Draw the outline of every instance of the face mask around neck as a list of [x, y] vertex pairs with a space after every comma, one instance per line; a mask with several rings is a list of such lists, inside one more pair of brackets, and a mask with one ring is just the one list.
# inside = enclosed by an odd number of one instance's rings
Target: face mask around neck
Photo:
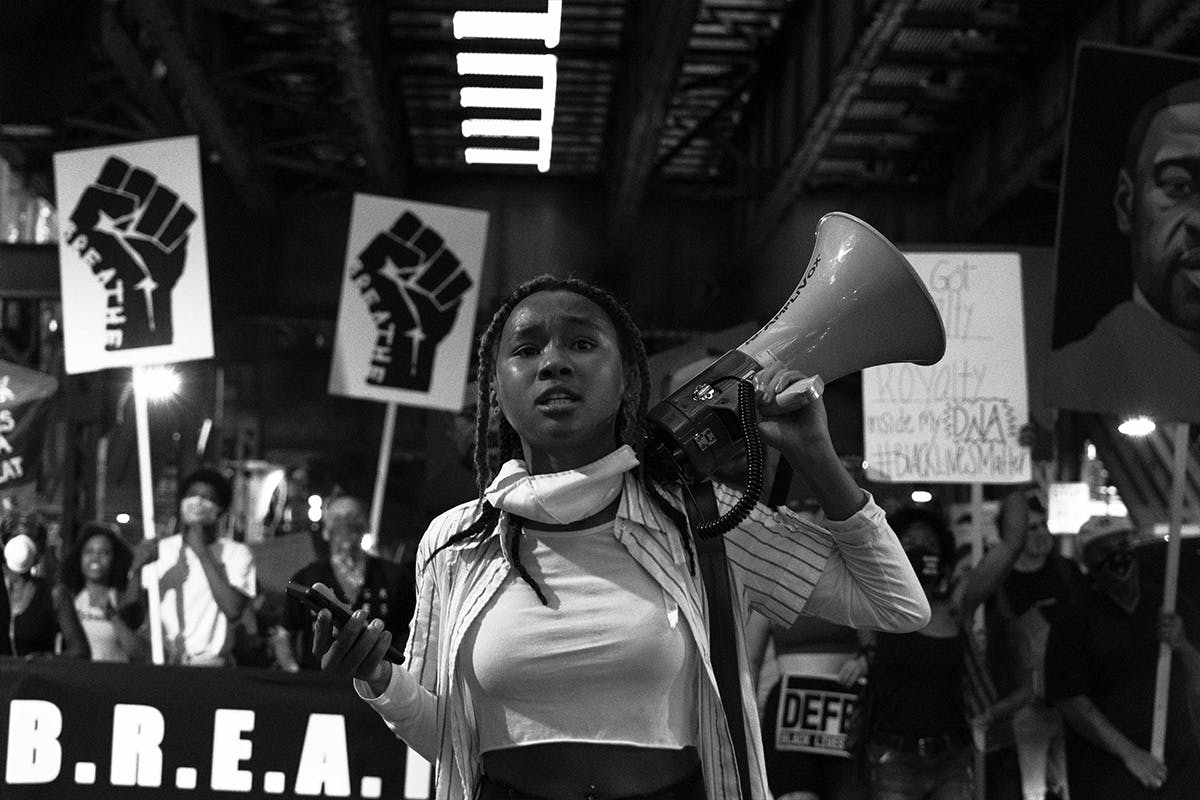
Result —
[[573, 523], [593, 515], [611, 503], [620, 494], [624, 473], [639, 463], [631, 447], [624, 445], [599, 460], [575, 469], [554, 473], [530, 475], [524, 461], [513, 459], [506, 463], [484, 493], [485, 499], [494, 506], [510, 513], [532, 521], [559, 525]]

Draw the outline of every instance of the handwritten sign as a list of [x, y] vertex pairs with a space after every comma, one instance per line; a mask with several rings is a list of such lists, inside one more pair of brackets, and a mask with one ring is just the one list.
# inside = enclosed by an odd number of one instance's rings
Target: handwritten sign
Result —
[[48, 414], [51, 407], [50, 400], [57, 390], [57, 380], [52, 376], [6, 361], [0, 361], [0, 493], [36, 480]]
[[1013, 253], [965, 253], [933, 252], [905, 254], [929, 289], [941, 315], [947, 335], [947, 353], [937, 365], [890, 364], [863, 370], [864, 444], [868, 478], [879, 482], [1020, 483], [1031, 481], [1030, 450], [1017, 442], [1018, 433], [1028, 420], [1028, 404], [1020, 255]]

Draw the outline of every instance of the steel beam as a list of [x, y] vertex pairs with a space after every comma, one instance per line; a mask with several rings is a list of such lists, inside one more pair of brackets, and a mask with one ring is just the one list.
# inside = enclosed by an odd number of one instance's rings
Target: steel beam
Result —
[[628, 239], [655, 165], [663, 127], [688, 50], [688, 45], [701, 3], [697, 0], [650, 3], [634, 0], [628, 3], [623, 36], [624, 62], [617, 84], [620, 88], [613, 105], [614, 115], [607, 169], [607, 182], [609, 186], [608, 223], [610, 241], [618, 247]]
[[788, 158], [761, 208], [752, 218], [746, 244], [751, 249], [763, 244], [800, 192], [852, 104], [868, 81], [871, 68], [878, 63], [885, 48], [892, 42], [916, 0], [881, 0], [874, 17], [861, 34], [835, 76], [829, 91], [822, 104], [811, 117], [804, 133], [797, 139], [798, 145]]
[[353, 0], [320, 0], [319, 7], [337, 56], [334, 60], [341, 75], [346, 95], [350, 99], [359, 130], [370, 185], [368, 189], [388, 193], [399, 192], [405, 177], [394, 143], [399, 140], [382, 105], [376, 73], [376, 66], [364, 44], [363, 19]]
[[165, 66], [167, 81], [180, 96], [183, 104], [188, 109], [203, 141], [214, 153], [247, 207], [259, 213], [270, 214], [274, 212], [275, 202], [243, 143], [229, 122], [222, 104], [209, 82], [203, 67], [192, 54], [191, 48], [168, 6], [158, 0], [130, 0], [128, 8], [151, 43], [152, 49]]

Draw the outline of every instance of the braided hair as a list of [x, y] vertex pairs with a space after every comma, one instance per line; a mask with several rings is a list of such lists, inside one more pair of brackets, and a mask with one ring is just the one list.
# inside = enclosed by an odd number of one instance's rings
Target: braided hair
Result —
[[[636, 474], [654, 503], [676, 526], [687, 554], [690, 573], [695, 574], [694, 555], [686, 517], [668, 498], [663, 488], [679, 478], [673, 464], [647, 458], [645, 440], [650, 384], [648, 360], [639, 329], [623, 305], [607, 291], [575, 277], [562, 278], [545, 273], [518, 286], [499, 307], [478, 343], [477, 396], [473, 463], [478, 496], [478, 512], [471, 524], [452, 536], [431, 554], [457, 543], [485, 537], [495, 528], [501, 511], [483, 498], [485, 490], [507, 460], [524, 457], [520, 438], [502, 413], [494, 381], [497, 349], [501, 333], [512, 311], [526, 298], [541, 291], [569, 291], [591, 300], [608, 314], [618, 334], [625, 375], [625, 390], [617, 420], [614, 448], [626, 443], [633, 449], [640, 462]], [[510, 518], [509, 534], [510, 552], [519, 575], [534, 591], [544, 606], [548, 602], [543, 591], [520, 561], [519, 544], [522, 527], [517, 518]]]

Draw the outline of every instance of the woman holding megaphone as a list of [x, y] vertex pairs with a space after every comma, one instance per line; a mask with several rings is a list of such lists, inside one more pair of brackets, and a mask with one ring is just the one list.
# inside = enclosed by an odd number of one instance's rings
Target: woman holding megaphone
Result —
[[[436, 763], [437, 798], [655, 798], [766, 798], [761, 744], [740, 627], [750, 605], [784, 626], [807, 613], [847, 625], [899, 632], [918, 630], [928, 621], [929, 607], [919, 583], [883, 512], [846, 472], [832, 446], [823, 402], [816, 395], [794, 412], [782, 412], [776, 396], [805, 376], [777, 362], [752, 378], [759, 433], [814, 487], [829, 523], [821, 528], [787, 511], [757, 505], [725, 535], [743, 715], [729, 724], [713, 671], [708, 624], [710, 611], [678, 468], [646, 446], [649, 372], [640, 333], [624, 308], [609, 294], [581, 280], [542, 276], [518, 287], [497, 311], [480, 342], [474, 463], [480, 496], [434, 519], [417, 554], [418, 598], [403, 667], [383, 660], [391, 639], [381, 622], [356, 614], [337, 631], [327, 610], [317, 615], [314, 647], [326, 671], [354, 676], [356, 690], [409, 746]], [[737, 492], [719, 485], [713, 490], [719, 511], [735, 506]], [[740, 771], [734, 740], [746, 741]]]

